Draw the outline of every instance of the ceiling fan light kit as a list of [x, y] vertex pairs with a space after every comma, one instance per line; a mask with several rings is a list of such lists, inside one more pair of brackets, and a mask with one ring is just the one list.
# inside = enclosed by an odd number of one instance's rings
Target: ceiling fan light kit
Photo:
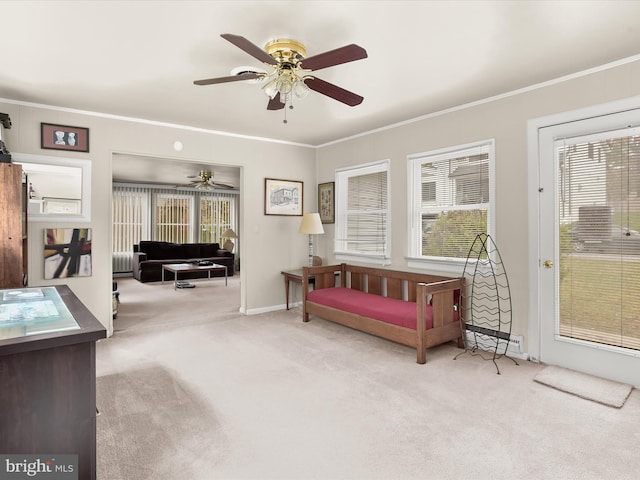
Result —
[[[264, 51], [243, 37], [231, 34], [221, 34], [223, 38], [265, 64], [271, 71], [265, 72], [249, 67], [238, 67], [233, 70], [231, 76], [193, 81], [197, 85], [206, 85], [251, 80], [263, 83], [262, 89], [269, 98], [267, 110], [280, 110], [287, 106], [293, 110], [293, 98], [302, 99], [312, 90], [351, 106], [359, 105], [363, 101], [363, 97], [310, 75], [311, 71], [366, 58], [368, 53], [363, 48], [353, 44], [306, 58], [306, 46], [301, 42], [291, 39], [277, 39], [266, 44]], [[284, 123], [287, 123], [285, 110]]]
[[213, 180], [214, 176], [213, 172], [201, 170], [197, 176], [190, 176], [187, 178], [197, 178], [197, 180], [191, 181], [192, 187], [201, 190], [213, 190], [214, 188], [229, 189], [235, 189], [235, 186], [229, 184], [217, 182]]
[[213, 189], [213, 185], [211, 182], [212, 176], [211, 172], [200, 171], [199, 174], [200, 180], [194, 182], [194, 187], [198, 189], [208, 190]]

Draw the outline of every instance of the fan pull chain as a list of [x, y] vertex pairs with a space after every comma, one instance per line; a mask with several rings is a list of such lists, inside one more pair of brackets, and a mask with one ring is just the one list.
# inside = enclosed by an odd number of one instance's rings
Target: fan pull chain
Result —
[[[289, 103], [288, 108], [292, 110], [294, 109], [293, 102], [293, 97], [291, 97], [289, 101]], [[284, 114], [284, 118], [283, 123], [286, 124], [288, 123], [286, 116], [287, 105], [285, 104]]]

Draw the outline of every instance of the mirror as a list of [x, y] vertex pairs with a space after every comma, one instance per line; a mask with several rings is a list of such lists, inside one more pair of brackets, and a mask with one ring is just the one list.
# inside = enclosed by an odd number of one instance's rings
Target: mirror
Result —
[[16, 153], [12, 153], [13, 163], [20, 164], [27, 177], [29, 196], [28, 221], [90, 221], [90, 196], [91, 164], [90, 160], [84, 160]]

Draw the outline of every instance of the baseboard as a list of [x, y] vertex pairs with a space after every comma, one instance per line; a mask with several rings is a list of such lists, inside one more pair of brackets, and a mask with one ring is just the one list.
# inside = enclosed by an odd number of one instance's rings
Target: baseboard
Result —
[[[466, 330], [466, 345], [473, 346], [477, 341], [477, 347], [482, 350], [491, 353], [495, 352], [496, 338], [485, 335], [481, 333], [474, 333]], [[524, 352], [523, 347], [524, 337], [521, 335], [514, 335], [510, 335], [506, 353], [509, 356], [524, 360], [528, 360], [528, 353]], [[507, 341], [502, 339], [498, 339], [498, 348], [497, 353], [501, 354], [505, 352], [505, 346]]]
[[[286, 309], [285, 303], [280, 305], [275, 305], [267, 307], [258, 308], [252, 309], [247, 309], [244, 313], [247, 315], [255, 315], [265, 313], [282, 310]], [[290, 306], [292, 305], [291, 303]]]

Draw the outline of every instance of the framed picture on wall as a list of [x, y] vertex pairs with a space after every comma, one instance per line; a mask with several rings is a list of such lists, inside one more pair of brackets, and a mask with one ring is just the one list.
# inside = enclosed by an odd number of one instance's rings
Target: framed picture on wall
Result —
[[331, 224], [335, 223], [335, 182], [326, 182], [318, 185], [318, 204], [320, 219], [323, 224]]
[[89, 152], [89, 129], [81, 127], [69, 126], [45, 123], [41, 123], [41, 149], [65, 150], [70, 151]]
[[265, 215], [279, 215], [302, 216], [303, 208], [303, 182], [299, 181], [276, 179], [265, 178]]
[[46, 228], [44, 232], [44, 279], [52, 279], [74, 277], [84, 277], [92, 275], [92, 228]]

